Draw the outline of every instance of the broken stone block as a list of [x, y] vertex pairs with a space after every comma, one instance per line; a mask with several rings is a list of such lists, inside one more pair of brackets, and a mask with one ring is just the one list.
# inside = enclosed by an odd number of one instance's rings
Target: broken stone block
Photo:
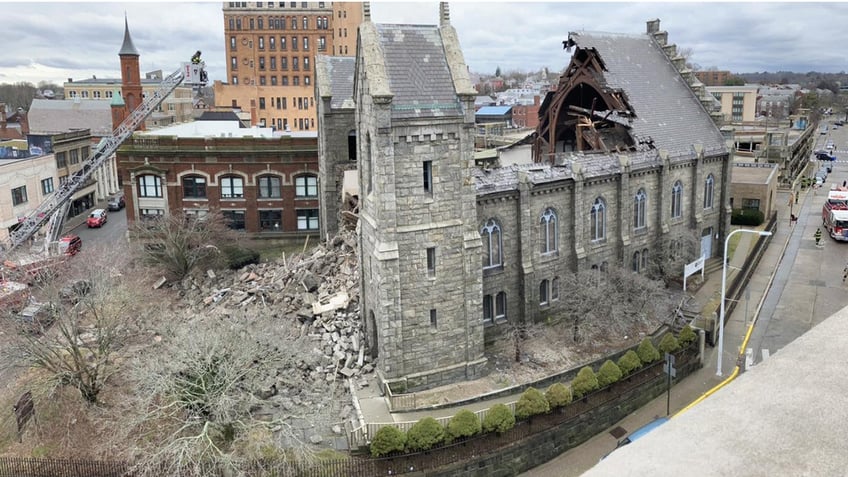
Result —
[[216, 276], [215, 272], [211, 269], [207, 269], [206, 274], [207, 272], [207, 276], [211, 279], [215, 279], [216, 277]]
[[165, 277], [161, 277], [160, 279], [156, 281], [153, 285], [153, 289], [158, 289], [162, 287], [166, 282], [167, 284], [167, 280]]
[[339, 371], [339, 373], [349, 378], [355, 374], [356, 372], [355, 370], [347, 368], [343, 368]]
[[319, 288], [321, 281], [315, 274], [309, 271], [305, 271], [303, 275], [301, 282], [306, 290], [309, 292], [313, 292]]
[[341, 426], [337, 425], [333, 425], [335, 426], [332, 426], [332, 431], [336, 434], [340, 435], [342, 434], [342, 430]]

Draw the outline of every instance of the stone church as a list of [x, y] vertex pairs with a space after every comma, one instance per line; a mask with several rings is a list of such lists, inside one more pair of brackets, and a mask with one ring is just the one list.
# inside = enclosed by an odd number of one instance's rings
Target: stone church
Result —
[[396, 389], [417, 390], [481, 376], [485, 368], [484, 345], [501, 336], [509, 323], [536, 320], [557, 313], [558, 297], [570, 291], [559, 288], [559, 277], [568, 272], [620, 264], [639, 272], [662, 239], [678, 233], [701, 236], [701, 253], [710, 258], [729, 230], [730, 154], [712, 118], [714, 101], [686, 68], [656, 20], [648, 22], [646, 34], [569, 33], [562, 47], [575, 50], [558, 83], [541, 104], [531, 164], [482, 169], [474, 163], [474, 91], [446, 3], [440, 4], [440, 25], [372, 24], [367, 3], [355, 58], [319, 57], [315, 74], [318, 105], [321, 216], [324, 237], [337, 231], [343, 176], [349, 170], [358, 173], [361, 305], [369, 346], [383, 381]]

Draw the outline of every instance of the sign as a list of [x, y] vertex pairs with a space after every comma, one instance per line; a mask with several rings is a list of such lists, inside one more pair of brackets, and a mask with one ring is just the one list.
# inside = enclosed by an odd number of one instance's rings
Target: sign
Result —
[[687, 277], [695, 273], [700, 270], [701, 272], [701, 277], [703, 280], [704, 274], [704, 269], [705, 257], [701, 256], [695, 261], [691, 263], [684, 266], [683, 291], [686, 291], [686, 283]]

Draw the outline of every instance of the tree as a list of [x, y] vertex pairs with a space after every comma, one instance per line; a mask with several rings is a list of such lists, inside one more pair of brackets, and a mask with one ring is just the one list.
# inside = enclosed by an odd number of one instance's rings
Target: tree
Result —
[[530, 387], [523, 392], [515, 406], [515, 414], [517, 418], [524, 419], [530, 416], [547, 413], [550, 409], [550, 405], [542, 392], [532, 387]]
[[562, 383], [554, 383], [546, 390], [545, 396], [551, 408], [556, 408], [564, 406], [572, 402], [572, 391], [570, 387]]
[[569, 293], [560, 293], [557, 306], [557, 313], [551, 321], [555, 322], [564, 320], [572, 326], [572, 338], [576, 343], [595, 337], [614, 335], [621, 336], [632, 335], [635, 329], [649, 328], [660, 317], [669, 317], [674, 307], [673, 298], [675, 294], [666, 289], [665, 283], [617, 266], [608, 266], [605, 272], [598, 269], [584, 270], [574, 273], [566, 273], [560, 277], [559, 290], [569, 290]]
[[407, 438], [406, 434], [401, 430], [393, 426], [389, 425], [380, 428], [376, 433], [370, 445], [370, 450], [373, 457], [378, 457], [389, 454], [393, 452], [400, 452], [404, 450]]
[[7, 106], [12, 113], [18, 108], [22, 108], [29, 111], [32, 102], [36, 94], [36, 87], [27, 82], [18, 82], [13, 84], [4, 83], [0, 85], [0, 96], [7, 105]]
[[599, 383], [596, 375], [590, 366], [586, 366], [581, 369], [573, 380], [571, 386], [574, 397], [578, 399], [599, 388]]
[[[209, 465], [238, 472], [244, 471], [247, 464], [258, 458], [270, 458], [283, 467], [289, 460], [307, 461], [314, 457], [302, 428], [328, 424], [337, 418], [335, 388], [313, 372], [320, 364], [320, 354], [313, 353], [309, 338], [282, 334], [282, 325], [264, 317], [239, 315], [191, 317], [188, 313], [174, 327], [164, 330], [162, 342], [135, 359], [130, 369], [130, 384], [135, 391], [115, 417], [123, 434], [121, 441], [129, 443], [125, 457], [136, 462], [139, 473], [151, 475], [187, 475], [204, 474]], [[291, 399], [297, 399], [302, 405], [293, 407]], [[269, 401], [279, 395], [284, 401]]]
[[144, 292], [151, 288], [142, 284], [136, 277], [144, 277], [143, 273], [133, 268], [125, 255], [113, 250], [89, 256], [84, 269], [80, 266], [65, 271], [51, 281], [42, 283], [41, 295], [49, 297], [53, 324], [45, 333], [17, 333], [15, 346], [4, 347], [2, 353], [13, 365], [41, 370], [41, 383], [51, 389], [57, 386], [66, 386], [76, 388], [86, 402], [97, 403], [99, 394], [119, 367], [121, 350], [137, 335], [141, 324], [147, 317], [157, 314], [157, 301], [149, 298]]
[[501, 77], [501, 70], [500, 66], [497, 66], [496, 69], [495, 73], [495, 77]]
[[199, 218], [182, 214], [174, 214], [153, 219], [138, 221], [133, 224], [131, 232], [138, 245], [138, 252], [147, 264], [160, 267], [174, 279], [179, 280], [183, 278], [200, 264], [221, 257], [221, 249], [230, 246], [235, 240], [232, 230], [228, 228], [222, 215], [218, 212], [210, 211], [206, 216]]
[[462, 409], [455, 414], [450, 420], [446, 428], [447, 434], [450, 440], [457, 438], [474, 436], [482, 431], [482, 423], [475, 413], [466, 409]]
[[505, 405], [499, 402], [490, 408], [483, 419], [482, 428], [484, 432], [490, 432], [495, 431], [500, 434], [514, 427], [515, 423], [515, 417], [511, 410]]
[[662, 280], [668, 286], [672, 280], [682, 280], [682, 271], [685, 265], [695, 260], [700, 254], [700, 240], [692, 233], [672, 233], [664, 235], [649, 255], [648, 266], [648, 274], [651, 278]]
[[414, 424], [407, 433], [407, 447], [412, 451], [429, 449], [445, 440], [446, 434], [444, 427], [432, 417], [425, 417]]
[[746, 84], [745, 79], [738, 76], [729, 76], [724, 82], [724, 86], [742, 86]]

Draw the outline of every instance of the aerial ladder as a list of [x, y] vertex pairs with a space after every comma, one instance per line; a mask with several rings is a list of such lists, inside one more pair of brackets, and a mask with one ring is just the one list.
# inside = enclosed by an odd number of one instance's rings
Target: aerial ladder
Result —
[[21, 222], [19, 227], [10, 234], [11, 243], [6, 249], [9, 253], [22, 244], [26, 243], [47, 223], [47, 229], [45, 235], [45, 252], [50, 253], [53, 245], [59, 240], [73, 195], [83, 188], [95, 173], [148, 116], [156, 108], [183, 82], [195, 86], [204, 86], [207, 82], [207, 78], [204, 61], [195, 61], [194, 57], [190, 63], [185, 63], [177, 70], [164, 79], [153, 93], [148, 95], [140, 105], [113, 131], [111, 136], [103, 138], [84, 162], [81, 168], [59, 187], [42, 203]]

